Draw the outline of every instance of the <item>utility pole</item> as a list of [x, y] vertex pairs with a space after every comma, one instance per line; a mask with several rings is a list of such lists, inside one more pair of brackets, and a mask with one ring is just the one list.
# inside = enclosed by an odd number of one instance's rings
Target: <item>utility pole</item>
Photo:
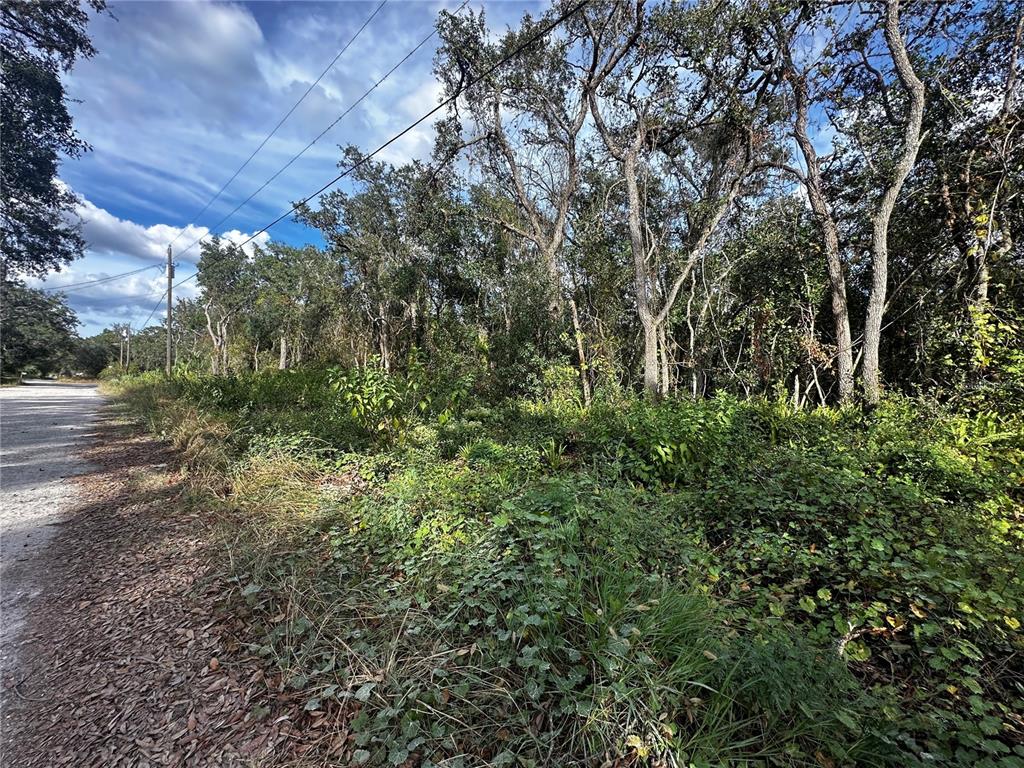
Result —
[[172, 296], [174, 272], [174, 266], [172, 260], [172, 246], [168, 244], [167, 251], [167, 294], [166, 317], [166, 361], [165, 372], [168, 377], [171, 375], [173, 360], [172, 335]]

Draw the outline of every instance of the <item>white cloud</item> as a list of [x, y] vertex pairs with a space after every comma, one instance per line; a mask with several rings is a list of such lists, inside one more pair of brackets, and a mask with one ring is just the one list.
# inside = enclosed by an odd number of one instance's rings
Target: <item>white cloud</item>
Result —
[[[97, 15], [89, 27], [99, 55], [79, 63], [69, 78], [70, 95], [83, 101], [73, 107], [77, 128], [95, 149], [80, 161], [65, 166], [64, 175], [86, 194], [102, 183], [105, 200], [119, 199], [114, 214], [124, 215], [123, 207], [161, 217], [176, 210], [184, 221], [195, 215], [332, 60], [374, 9], [376, 2], [313, 5], [287, 4], [253, 6], [191, 2], [187, 3], [118, 3], [113, 8], [118, 19]], [[417, 3], [384, 7], [255, 158], [197, 223], [209, 226], [231, 210], [343, 112], [432, 29], [440, 3]], [[341, 158], [336, 145], [355, 144], [368, 152], [435, 105], [440, 88], [431, 71], [435, 40], [425, 45], [302, 158], [226, 224], [231, 227], [251, 228], [285, 201], [299, 199], [324, 182], [324, 170]], [[433, 127], [426, 125], [385, 155], [395, 163], [429, 156]], [[513, 2], [495, 13], [519, 15], [521, 6]], [[442, 3], [454, 10], [456, 0]]]
[[429, 121], [425, 122], [410, 131], [384, 149], [377, 157], [397, 166], [410, 162], [415, 159], [428, 159], [432, 150], [434, 138], [434, 131], [433, 126]]
[[[206, 235], [209, 231], [204, 227], [188, 226], [183, 231], [178, 227], [166, 224], [157, 224], [146, 227], [131, 221], [119, 218], [84, 198], [75, 211], [81, 221], [82, 233], [90, 253], [133, 257], [142, 261], [163, 263], [166, 259], [166, 248], [180, 232], [182, 247]], [[198, 259], [197, 254], [189, 259], [192, 263]]]
[[399, 107], [409, 119], [417, 119], [431, 110], [439, 104], [443, 90], [442, 84], [435, 79], [431, 79], [424, 82], [416, 89], [400, 100]]
[[[85, 326], [84, 334], [92, 334], [116, 322], [157, 322], [160, 312], [153, 312], [167, 288], [166, 274], [162, 268], [166, 261], [166, 246], [178, 232], [178, 227], [162, 223], [146, 226], [118, 217], [84, 198], [77, 210], [87, 244], [85, 254], [82, 259], [42, 280], [31, 278], [26, 281], [30, 286], [49, 290], [69, 286], [63, 292]], [[199, 248], [185, 254], [185, 247], [209, 233], [206, 227], [192, 227], [185, 229], [175, 254], [177, 282], [192, 274], [199, 257]], [[199, 292], [194, 280], [174, 287], [175, 298], [194, 298]], [[241, 243], [250, 237], [249, 233], [234, 229], [220, 233], [222, 238], [233, 243]], [[243, 248], [250, 256], [257, 245], [264, 246], [272, 239], [269, 233], [262, 232]], [[144, 270], [113, 279], [106, 279], [138, 269]]]
[[[121, 257], [130, 257], [146, 262], [165, 263], [167, 245], [176, 241], [177, 247], [171, 252], [175, 261], [181, 260], [190, 264], [198, 263], [201, 249], [192, 246], [198, 241], [210, 234], [209, 228], [192, 225], [183, 228], [161, 223], [145, 226], [115, 216], [84, 198], [76, 210], [87, 246], [87, 252], [92, 254]], [[232, 229], [219, 233], [223, 239], [236, 244], [248, 240], [250, 234], [237, 229]], [[250, 255], [254, 246], [265, 246], [271, 239], [269, 232], [262, 232], [243, 248]], [[68, 269], [60, 273], [62, 277], [71, 273]], [[62, 284], [76, 281], [62, 280]]]
[[248, 256], [252, 256], [256, 247], [261, 247], [266, 245], [270, 240], [270, 236], [268, 232], [261, 232], [250, 240], [250, 235], [235, 229], [221, 233], [221, 237], [225, 240], [235, 245], [245, 243], [241, 248]]
[[[63, 164], [61, 174], [86, 199], [78, 209], [88, 246], [86, 257], [46, 284], [78, 282], [164, 262], [167, 244], [189, 223], [303, 93], [373, 11], [378, 0], [365, 2], [311, 3], [112, 2], [112, 14], [93, 14], [88, 29], [98, 54], [78, 62], [67, 80], [75, 127], [94, 150]], [[216, 224], [317, 135], [431, 31], [440, 7], [457, 8], [460, 0], [387, 4], [261, 151], [205, 213], [194, 221], [173, 245], [180, 279], [191, 273], [200, 249], [185, 249], [216, 225], [228, 240], [239, 242], [336, 174], [340, 145], [354, 144], [369, 152], [434, 106], [440, 89], [431, 71], [436, 39], [422, 47], [315, 146], [223, 224]], [[160, 271], [153, 271], [85, 289], [68, 289], [71, 303], [86, 323], [86, 332], [96, 332], [111, 318], [147, 314], [156, 300], [133, 298], [162, 289]], [[433, 142], [432, 120], [426, 122], [389, 147], [381, 157], [396, 164], [429, 157]], [[540, 6], [531, 0], [516, 0], [488, 6], [488, 22], [501, 26]], [[316, 240], [289, 221], [271, 232], [292, 242]], [[254, 241], [263, 245], [270, 237], [264, 233]]]

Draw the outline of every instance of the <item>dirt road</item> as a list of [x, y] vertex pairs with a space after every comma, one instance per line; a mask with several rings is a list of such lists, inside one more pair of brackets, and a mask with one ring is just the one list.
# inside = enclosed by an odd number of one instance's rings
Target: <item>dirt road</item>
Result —
[[[94, 386], [37, 382], [24, 386], [3, 388], [0, 392], [0, 616], [0, 664], [6, 667], [16, 663], [14, 656], [26, 613], [32, 603], [45, 593], [47, 576], [42, 555], [62, 518], [76, 503], [76, 488], [67, 478], [89, 471], [89, 464], [81, 456], [96, 422], [102, 398]], [[0, 717], [5, 707], [4, 693], [0, 692]]]

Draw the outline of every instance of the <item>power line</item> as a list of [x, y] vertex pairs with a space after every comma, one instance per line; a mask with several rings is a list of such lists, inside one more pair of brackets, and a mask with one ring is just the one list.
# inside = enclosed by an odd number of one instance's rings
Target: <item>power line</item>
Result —
[[340, 58], [384, 7], [388, 0], [382, 1], [315, 80], [277, 123], [256, 148], [192, 219], [189, 223], [180, 229], [170, 245], [177, 241], [190, 225], [201, 217], [256, 156], [284, 123], [334, 66]]
[[[465, 83], [462, 88], [376, 148], [299, 202], [294, 204], [285, 212], [236, 246], [241, 248], [297, 210], [301, 206], [331, 187], [442, 109], [452, 104], [465, 91], [490, 76], [498, 69], [506, 64], [585, 7], [591, 0], [583, 1], [564, 12], [538, 32], [500, 59], [480, 75]], [[174, 288], [198, 276], [198, 271], [176, 283]]]
[[[170, 244], [176, 242], [194, 221], [203, 215], [209, 208], [248, 165], [276, 133], [284, 123], [334, 66], [341, 57], [385, 6], [388, 0], [382, 0], [370, 15], [353, 35], [345, 44], [327, 66], [277, 123], [261, 142], [231, 176], [207, 202], [188, 224], [181, 228]], [[45, 291], [61, 291], [66, 289], [105, 283], [142, 272], [154, 268], [158, 268], [162, 265], [152, 265], [142, 268], [98, 279], [41, 289]], [[298, 155], [294, 157], [273, 177], [260, 188], [257, 193], [263, 189], [271, 181], [322, 137], [322, 133]], [[161, 302], [167, 292], [161, 293]], [[150, 319], [155, 311], [155, 307], [146, 322]], [[195, 242], [186, 251], [192, 248], [199, 241]], [[237, 207], [229, 216], [237, 212]], [[373, 88], [380, 84], [382, 78]], [[331, 127], [339, 121], [340, 116]], [[251, 195], [245, 202], [252, 199]], [[419, 48], [421, 44], [413, 52]]]
[[293, 204], [290, 209], [250, 236], [236, 247], [242, 247], [296, 211], [302, 206], [366, 163], [379, 153], [411, 131], [442, 109], [454, 103], [462, 93], [493, 74], [496, 70], [510, 61], [579, 11], [591, 1], [583, 0], [565, 12], [539, 32], [500, 59], [480, 75], [465, 84], [452, 95], [442, 101], [432, 109], [339, 174], [320, 188], [297, 203]]
[[62, 291], [69, 288], [74, 288], [108, 282], [143, 272], [155, 268], [161, 268], [160, 264], [154, 264], [134, 270], [105, 277], [81, 282], [49, 287], [44, 287], [39, 290], [46, 291]]
[[[466, 83], [454, 94], [443, 100], [439, 104], [343, 171], [318, 189], [298, 202], [292, 205], [289, 209], [236, 246], [241, 248], [299, 209], [303, 205], [335, 184], [366, 163], [389, 146], [404, 136], [441, 110], [455, 102], [462, 93], [493, 74], [498, 69], [506, 64], [578, 12], [588, 4], [590, 0], [583, 1], [564, 12], [538, 32], [496, 62], [481, 74]], [[197, 276], [193, 274], [178, 283], [180, 284]]]
[[[375, 90], [437, 34], [436, 27], [415, 46], [384, 75], [345, 109], [342, 113], [278, 170], [232, 210], [209, 228], [210, 232], [215, 231], [243, 207], [252, 200], [319, 141], [368, 96]], [[203, 238], [209, 236], [209, 233], [198, 238], [177, 255], [181, 256], [188, 252], [201, 242]], [[454, 13], [458, 14], [468, 4], [469, 0], [465, 0]]]
[[140, 327], [140, 331], [145, 329], [152, 318], [156, 311], [161, 305], [168, 291], [164, 291], [160, 296], [157, 302], [154, 306], [146, 320]]

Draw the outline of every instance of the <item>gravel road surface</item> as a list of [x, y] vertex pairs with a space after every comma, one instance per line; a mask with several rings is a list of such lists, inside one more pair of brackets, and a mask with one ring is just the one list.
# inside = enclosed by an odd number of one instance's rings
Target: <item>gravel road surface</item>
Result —
[[66, 478], [88, 471], [89, 465], [78, 456], [88, 441], [103, 399], [92, 385], [60, 384], [49, 382], [34, 382], [26, 385], [0, 389], [0, 666], [8, 669], [17, 664], [16, 654], [18, 638], [29, 605], [46, 591], [48, 574], [41, 556], [63, 516], [75, 506], [76, 489]]

